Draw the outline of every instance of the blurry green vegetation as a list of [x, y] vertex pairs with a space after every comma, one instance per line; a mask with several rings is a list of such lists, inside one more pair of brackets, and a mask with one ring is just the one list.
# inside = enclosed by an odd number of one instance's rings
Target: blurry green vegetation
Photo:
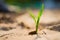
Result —
[[11, 4], [16, 3], [23, 3], [21, 4], [26, 3], [35, 3], [40, 1], [42, 0], [6, 0], [4, 1]]
[[12, 5], [21, 6], [19, 7], [23, 6], [21, 7], [28, 7], [32, 6], [36, 7], [34, 6], [39, 6], [41, 1], [42, 0], [5, 0], [6, 3]]

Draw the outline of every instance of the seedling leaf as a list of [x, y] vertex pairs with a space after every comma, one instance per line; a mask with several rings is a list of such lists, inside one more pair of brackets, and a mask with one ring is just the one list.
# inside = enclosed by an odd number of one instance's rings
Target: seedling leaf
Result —
[[44, 4], [42, 4], [42, 6], [38, 14], [38, 16], [36, 24], [36, 33], [38, 31], [38, 27], [40, 19], [43, 13], [44, 8]]
[[38, 14], [38, 15], [39, 21], [41, 16], [42, 16], [44, 8], [44, 4], [42, 4], [42, 6]]
[[36, 32], [37, 34], [39, 22], [43, 13], [44, 9], [44, 4], [42, 4], [42, 6], [39, 12], [38, 13], [37, 19], [35, 16], [31, 11], [29, 11], [30, 15], [34, 20], [36, 24]]
[[30, 11], [30, 15], [33, 19], [35, 22], [36, 24], [36, 19], [34, 14]]

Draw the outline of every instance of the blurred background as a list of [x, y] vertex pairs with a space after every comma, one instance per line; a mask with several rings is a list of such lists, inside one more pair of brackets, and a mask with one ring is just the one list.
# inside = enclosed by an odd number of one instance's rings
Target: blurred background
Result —
[[[22, 8], [22, 9], [25, 9], [25, 8], [31, 8], [34, 9], [34, 8], [40, 8], [40, 5], [41, 5], [42, 1], [41, 0], [0, 0], [0, 5], [3, 7], [2, 9], [4, 8], [8, 8], [8, 6], [16, 6], [16, 7], [19, 7], [21, 9]], [[4, 7], [3, 6], [4, 6]], [[1, 9], [1, 8], [0, 8]]]
[[[45, 4], [45, 9], [53, 9], [54, 7], [55, 9], [58, 8], [59, 9], [60, 8], [60, 1], [59, 0], [0, 0], [0, 8], [1, 10], [4, 9], [4, 10], [11, 9], [12, 8], [12, 10], [17, 8], [18, 9], [20, 10], [20, 9], [27, 9], [27, 8], [31, 8], [31, 9], [40, 9], [41, 5], [43, 3]], [[14, 5], [16, 8], [14, 8]], [[13, 7], [13, 8], [12, 8]]]
[[[19, 15], [26, 13], [30, 14], [27, 12], [31, 10], [32, 10], [33, 13], [34, 11], [34, 15], [36, 13], [37, 15], [37, 13], [40, 9], [43, 2], [45, 9], [44, 10], [45, 12], [42, 14], [44, 14], [47, 12], [49, 11], [48, 10], [52, 12], [53, 11], [55, 13], [50, 13], [51, 14], [52, 14], [56, 13], [54, 14], [59, 13], [60, 9], [60, 1], [58, 0], [0, 0], [0, 14], [4, 16], [1, 16], [2, 19], [6, 19], [4, 18], [8, 13], [8, 15], [11, 14], [10, 17], [12, 15], [16, 15], [14, 16]], [[47, 10], [46, 12], [45, 10], [46, 9]], [[49, 13], [47, 13], [48, 15]], [[8, 16], [7, 18], [9, 18]], [[12, 19], [13, 19], [13, 18], [12, 17]]]

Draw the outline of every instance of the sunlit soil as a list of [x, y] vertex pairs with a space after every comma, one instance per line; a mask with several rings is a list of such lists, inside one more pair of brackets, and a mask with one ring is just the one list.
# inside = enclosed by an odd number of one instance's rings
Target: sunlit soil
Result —
[[[58, 22], [59, 22], [60, 19], [57, 14], [57, 16], [53, 14], [53, 16], [52, 16], [52, 13], [50, 14], [50, 11], [47, 12], [47, 13], [49, 13], [49, 14], [47, 14], [45, 13], [45, 14], [43, 14], [43, 16], [41, 17], [41, 22], [39, 26], [39, 29], [38, 29], [38, 36], [36, 34], [35, 35], [33, 34], [33, 35], [29, 35], [29, 33], [35, 31], [35, 24], [33, 20], [28, 13], [22, 14], [22, 15], [18, 15], [18, 16], [16, 16], [14, 15], [14, 18], [11, 21], [13, 21], [13, 23], [12, 22], [10, 22], [8, 20], [6, 21], [6, 20], [3, 20], [1, 21], [2, 13], [0, 17], [0, 21], [2, 22], [0, 23], [0, 40], [60, 40], [60, 31], [59, 31], [60, 29], [58, 30], [58, 28], [60, 28], [60, 25], [58, 26], [59, 23]], [[39, 11], [36, 11], [37, 10], [33, 11], [35, 14], [36, 15], [37, 12]], [[13, 17], [13, 15], [10, 16], [10, 17], [8, 17], [8, 15], [7, 16], [8, 18], [12, 18]], [[54, 24], [54, 25], [50, 25], [50, 24]], [[56, 19], [55, 16], [58, 18]], [[53, 18], [55, 19], [53, 20]], [[46, 11], [45, 11], [46, 12]], [[51, 18], [50, 17], [51, 17]], [[50, 19], [49, 19], [50, 18]], [[52, 19], [51, 18], [52, 18]], [[58, 20], [58, 21], [57, 20]], [[6, 22], [5, 22], [6, 21]], [[6, 22], [7, 22], [7, 23]], [[54, 23], [55, 23], [55, 24]], [[58, 23], [58, 24], [57, 23]], [[49, 25], [48, 25], [49, 24]], [[57, 28], [57, 29], [56, 29]]]

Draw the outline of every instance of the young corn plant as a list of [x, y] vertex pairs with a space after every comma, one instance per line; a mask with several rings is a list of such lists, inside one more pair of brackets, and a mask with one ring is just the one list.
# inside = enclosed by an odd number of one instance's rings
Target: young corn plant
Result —
[[43, 13], [44, 9], [44, 4], [42, 4], [40, 11], [39, 10], [38, 14], [36, 18], [35, 16], [30, 10], [30, 15], [33, 19], [36, 25], [36, 31], [35, 31], [37, 35], [38, 29], [39, 22]]

